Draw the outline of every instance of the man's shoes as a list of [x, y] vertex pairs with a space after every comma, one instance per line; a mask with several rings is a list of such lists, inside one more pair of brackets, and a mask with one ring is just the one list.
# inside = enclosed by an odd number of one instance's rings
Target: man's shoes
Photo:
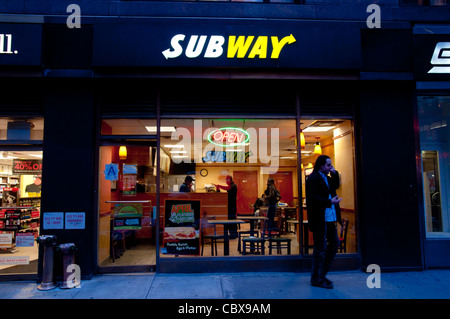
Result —
[[325, 278], [320, 281], [316, 282], [317, 281], [311, 281], [311, 285], [317, 287], [329, 289], [333, 289], [333, 285], [331, 281]]
[[325, 276], [323, 279], [324, 283], [325, 281], [329, 286], [330, 284], [332, 289], [333, 287], [333, 282], [327, 278]]

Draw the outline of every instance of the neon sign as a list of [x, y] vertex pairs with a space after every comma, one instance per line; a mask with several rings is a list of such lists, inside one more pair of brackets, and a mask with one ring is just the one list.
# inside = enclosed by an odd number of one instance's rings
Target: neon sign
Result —
[[239, 128], [229, 127], [223, 127], [225, 128], [216, 129], [209, 133], [207, 138], [209, 142], [215, 145], [220, 146], [234, 146], [245, 145], [249, 140], [250, 136], [247, 131]]

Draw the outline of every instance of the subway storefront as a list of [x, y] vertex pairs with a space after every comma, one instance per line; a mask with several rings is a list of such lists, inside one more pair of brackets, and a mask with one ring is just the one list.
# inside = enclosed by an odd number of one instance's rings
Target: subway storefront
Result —
[[[55, 17], [51, 24], [0, 24], [4, 50], [0, 57], [2, 86], [8, 94], [2, 102], [0, 137], [5, 183], [19, 181], [17, 198], [25, 205], [2, 207], [4, 215], [13, 209], [20, 224], [25, 223], [28, 211], [37, 221], [28, 239], [20, 238], [25, 228], [2, 229], [2, 265], [0, 271], [4, 278], [42, 277], [43, 249], [32, 239], [45, 234], [56, 235], [57, 244], [74, 243], [77, 247], [75, 258], [84, 279], [97, 273], [143, 271], [174, 272], [310, 271], [313, 239], [309, 231], [305, 198], [305, 182], [319, 153], [329, 155], [340, 177], [339, 194], [344, 227], [338, 226], [341, 243], [333, 269], [359, 269], [375, 263], [383, 269], [424, 269], [422, 195], [417, 156], [417, 110], [411, 27], [405, 23], [393, 24], [390, 29], [369, 30], [363, 22], [177, 19], [86, 18], [81, 29], [70, 29]], [[268, 179], [273, 179], [281, 197], [276, 206], [273, 234], [267, 233], [268, 205], [263, 201]], [[25, 171], [26, 180], [12, 168], [17, 161], [32, 163], [42, 163], [41, 172]], [[40, 184], [39, 203], [23, 190], [37, 180]], [[60, 257], [56, 256], [55, 270], [59, 277], [63, 272]], [[28, 260], [4, 258], [28, 255]]]

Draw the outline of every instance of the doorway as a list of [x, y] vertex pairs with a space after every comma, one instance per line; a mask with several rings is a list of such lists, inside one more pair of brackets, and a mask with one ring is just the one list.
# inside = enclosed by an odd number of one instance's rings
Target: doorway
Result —
[[156, 204], [156, 181], [155, 158], [156, 150], [152, 141], [104, 141], [100, 147], [99, 174], [99, 216], [98, 263], [100, 272], [107, 272], [113, 268], [117, 271], [133, 271], [138, 270], [151, 271], [156, 268], [156, 219], [153, 208]]
[[289, 206], [293, 206], [293, 177], [292, 172], [278, 172], [274, 174], [270, 174], [270, 176], [274, 179], [276, 187], [280, 192], [282, 202], [286, 203]]
[[240, 215], [253, 215], [253, 205], [256, 200], [260, 195], [258, 195], [258, 180], [256, 171], [233, 171], [233, 178], [238, 190], [236, 202], [237, 208], [237, 213]]

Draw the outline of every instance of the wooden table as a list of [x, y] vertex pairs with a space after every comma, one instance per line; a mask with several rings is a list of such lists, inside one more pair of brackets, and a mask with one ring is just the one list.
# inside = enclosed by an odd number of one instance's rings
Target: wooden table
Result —
[[[209, 223], [214, 225], [217, 224], [229, 225], [232, 224], [237, 224], [246, 223], [242, 220], [238, 219], [225, 219], [223, 220], [208, 220]], [[224, 256], [228, 256], [229, 254], [229, 241], [228, 230], [224, 228]]]

